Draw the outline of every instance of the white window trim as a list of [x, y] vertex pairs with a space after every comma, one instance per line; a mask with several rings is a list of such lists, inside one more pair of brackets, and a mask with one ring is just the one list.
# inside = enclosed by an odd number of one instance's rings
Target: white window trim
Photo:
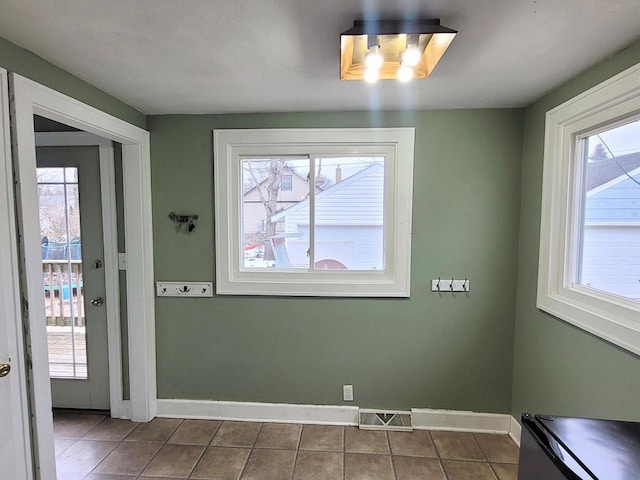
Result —
[[640, 63], [585, 92], [548, 112], [546, 118], [545, 144], [537, 302], [538, 308], [636, 354], [640, 354], [640, 305], [633, 301], [573, 283], [574, 271], [577, 260], [573, 247], [579, 226], [574, 214], [580, 201], [576, 192], [576, 175], [580, 166], [575, 162], [577, 138], [587, 132], [640, 112]]
[[[217, 294], [252, 295], [369, 297], [408, 297], [410, 293], [411, 233], [414, 144], [415, 128], [384, 128], [354, 129], [278, 129], [214, 130], [215, 229], [216, 261], [216, 290]], [[309, 272], [305, 270], [298, 272], [253, 272], [241, 271], [239, 261], [240, 230], [238, 205], [235, 201], [239, 195], [239, 169], [233, 167], [239, 162], [240, 155], [277, 153], [287, 149], [309, 154], [335, 152], [338, 145], [340, 153], [356, 154], [367, 151], [392, 151], [394, 158], [390, 160], [385, 182], [385, 197], [395, 199], [389, 210], [385, 210], [385, 222], [392, 226], [385, 241], [385, 257], [386, 267], [384, 272]]]

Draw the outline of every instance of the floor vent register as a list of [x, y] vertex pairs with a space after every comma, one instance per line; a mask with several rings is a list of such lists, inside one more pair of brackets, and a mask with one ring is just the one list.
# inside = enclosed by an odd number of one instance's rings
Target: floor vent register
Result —
[[387, 411], [368, 409], [359, 409], [359, 428], [365, 430], [379, 430], [402, 431], [413, 431], [411, 416], [411, 411]]

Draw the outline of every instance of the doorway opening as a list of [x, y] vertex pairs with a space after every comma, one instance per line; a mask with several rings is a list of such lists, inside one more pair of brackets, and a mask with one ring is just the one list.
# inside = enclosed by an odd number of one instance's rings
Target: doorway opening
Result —
[[[154, 417], [156, 400], [155, 372], [154, 310], [149, 147], [148, 132], [20, 76], [12, 73], [10, 79], [13, 92], [12, 127], [14, 135], [14, 164], [16, 179], [17, 216], [20, 235], [20, 248], [23, 262], [21, 287], [25, 308], [23, 316], [28, 328], [26, 346], [31, 362], [29, 382], [35, 466], [42, 480], [55, 479], [55, 460], [53, 436], [52, 395], [48, 357], [43, 262], [43, 237], [39, 220], [36, 145], [37, 141], [34, 130], [34, 114], [102, 138], [110, 144], [116, 142], [122, 145], [123, 190], [126, 201], [124, 207], [125, 242], [127, 247], [126, 293], [128, 297], [125, 342], [129, 349], [129, 363], [130, 389], [129, 400], [123, 400], [121, 380], [119, 389], [110, 382], [111, 416], [149, 422]], [[84, 258], [82, 277], [72, 271], [73, 238], [66, 238], [67, 250], [67, 287], [59, 283], [57, 291], [49, 284], [54, 299], [67, 296], [71, 299], [88, 286], [88, 272], [92, 265]], [[105, 284], [117, 284], [118, 266], [116, 243], [111, 239], [115, 254], [104, 256]], [[115, 216], [107, 206], [112, 204], [112, 191], [100, 176], [102, 212]], [[121, 361], [120, 355], [110, 348], [108, 362]], [[118, 305], [108, 295], [108, 286], [105, 304]], [[120, 334], [108, 325], [108, 336]], [[91, 360], [87, 357], [87, 377], [91, 376], [90, 366]], [[87, 243], [80, 240], [80, 249], [85, 249]], [[69, 321], [76, 322], [75, 315], [69, 314]], [[107, 263], [111, 272], [111, 279], [108, 274]], [[89, 307], [85, 301], [85, 315]], [[111, 288], [117, 297], [117, 288]]]
[[[112, 271], [119, 250], [114, 240], [119, 226], [108, 212], [116, 207], [108, 204], [108, 199], [117, 197], [113, 178], [108, 178], [102, 183], [100, 177], [107, 176], [115, 159], [111, 142], [82, 132], [68, 133], [36, 133], [36, 170], [42, 257], [43, 291], [50, 377], [53, 407], [112, 411], [112, 404], [117, 411], [127, 386], [122, 381], [120, 310], [118, 299], [127, 295], [120, 291], [117, 272]], [[111, 191], [111, 195], [101, 195], [105, 184]], [[107, 155], [101, 162], [100, 149], [106, 149]], [[107, 276], [116, 280], [107, 285]], [[42, 123], [36, 118], [36, 125]]]

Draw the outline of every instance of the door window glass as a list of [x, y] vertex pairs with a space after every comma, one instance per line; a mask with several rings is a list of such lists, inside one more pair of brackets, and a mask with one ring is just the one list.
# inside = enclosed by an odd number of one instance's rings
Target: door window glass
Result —
[[87, 361], [81, 248], [80, 215], [77, 168], [38, 168], [37, 170], [44, 296], [49, 359], [49, 369], [51, 378], [87, 379]]

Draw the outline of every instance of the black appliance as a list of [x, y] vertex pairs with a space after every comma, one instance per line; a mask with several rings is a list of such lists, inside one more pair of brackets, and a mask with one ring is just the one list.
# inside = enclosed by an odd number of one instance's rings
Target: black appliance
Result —
[[554, 480], [558, 479], [585, 480], [625, 480], [640, 479], [640, 423], [621, 421], [552, 416], [525, 413], [522, 417], [522, 431], [518, 480]]

